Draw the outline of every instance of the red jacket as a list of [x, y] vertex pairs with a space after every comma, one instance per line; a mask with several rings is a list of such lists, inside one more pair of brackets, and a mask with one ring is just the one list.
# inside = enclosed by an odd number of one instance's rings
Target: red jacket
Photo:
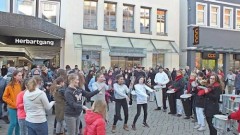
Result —
[[[231, 113], [228, 118], [231, 119], [233, 119], [239, 121], [240, 119], [240, 105], [238, 111]], [[238, 131], [240, 134], [240, 122], [238, 125]]]
[[102, 117], [103, 116], [90, 110], [87, 110], [85, 116], [85, 120], [86, 124], [84, 132], [84, 135], [106, 135], [106, 127], [104, 118]]

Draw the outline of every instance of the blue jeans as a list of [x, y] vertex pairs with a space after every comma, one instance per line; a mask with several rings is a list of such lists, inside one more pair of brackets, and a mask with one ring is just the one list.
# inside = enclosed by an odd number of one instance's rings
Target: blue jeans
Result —
[[18, 119], [18, 121], [20, 129], [20, 135], [27, 135], [27, 127], [25, 119]]
[[26, 121], [26, 124], [28, 128], [28, 135], [48, 135], [48, 126], [47, 121], [42, 123], [33, 123]]
[[9, 117], [10, 121], [10, 124], [8, 128], [8, 134], [6, 135], [12, 135], [13, 133], [14, 128], [15, 130], [15, 135], [19, 135], [20, 134], [19, 129], [18, 121], [17, 116], [17, 110], [16, 109], [8, 108]]

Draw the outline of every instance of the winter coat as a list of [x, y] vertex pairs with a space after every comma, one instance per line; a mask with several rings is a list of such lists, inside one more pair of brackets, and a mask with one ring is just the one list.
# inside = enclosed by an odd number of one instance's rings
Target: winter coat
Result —
[[56, 119], [57, 121], [61, 121], [64, 120], [64, 114], [65, 104], [65, 100], [64, 96], [65, 90], [63, 87], [58, 87], [56, 93], [52, 96], [54, 96], [54, 100], [56, 101], [55, 105], [55, 109]]
[[238, 122], [238, 133], [240, 133], [240, 105], [238, 111], [232, 113], [227, 117], [230, 119], [237, 120]]
[[172, 88], [174, 89], [175, 93], [175, 95], [176, 99], [180, 99], [180, 97], [183, 93], [184, 95], [184, 88], [185, 84], [183, 76], [180, 75], [179, 77], [178, 75], [173, 83]]
[[235, 81], [235, 86], [236, 90], [239, 90], [240, 92], [240, 74], [239, 72], [236, 76]]
[[[197, 93], [201, 93], [199, 92], [204, 91], [203, 89], [195, 88], [195, 90], [193, 92], [195, 96], [195, 107], [204, 108], [205, 104], [205, 95], [203, 94], [204, 95], [200, 95]], [[197, 81], [198, 86], [204, 86], [202, 85]]]
[[205, 112], [205, 116], [208, 117], [212, 117], [216, 114], [219, 113], [219, 106], [218, 102], [220, 98], [221, 90], [222, 92], [221, 87], [221, 85], [219, 83], [215, 82], [213, 85], [208, 87], [208, 91], [210, 92], [206, 93], [205, 94], [205, 108], [204, 106]]
[[86, 112], [85, 119], [86, 125], [84, 131], [84, 135], [106, 135], [106, 126], [104, 118], [102, 117], [103, 116], [90, 110], [87, 110]]
[[2, 97], [4, 92], [7, 85], [7, 81], [2, 77], [0, 75], [0, 102], [4, 102], [3, 101]]

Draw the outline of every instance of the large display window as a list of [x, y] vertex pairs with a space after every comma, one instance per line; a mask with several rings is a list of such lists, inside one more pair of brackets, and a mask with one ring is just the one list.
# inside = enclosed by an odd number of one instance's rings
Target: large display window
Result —
[[136, 66], [140, 64], [141, 66], [142, 62], [142, 58], [136, 57], [111, 57], [111, 67], [121, 67], [123, 69], [130, 67], [132, 67]]

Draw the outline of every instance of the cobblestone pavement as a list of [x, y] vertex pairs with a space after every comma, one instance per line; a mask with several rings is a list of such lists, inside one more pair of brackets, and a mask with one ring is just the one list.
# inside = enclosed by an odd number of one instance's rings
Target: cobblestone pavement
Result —
[[[154, 102], [149, 102], [148, 105], [148, 117], [147, 121], [150, 127], [151, 128], [142, 127], [143, 110], [142, 109], [141, 115], [138, 120], [136, 126], [137, 130], [135, 131], [131, 130], [127, 132], [123, 130], [123, 121], [119, 121], [117, 124], [117, 131], [114, 135], [209, 135], [209, 131], [207, 127], [206, 126], [207, 130], [204, 132], [198, 132], [197, 130], [193, 129], [194, 125], [195, 124], [190, 121], [192, 120], [187, 120], [183, 119], [183, 115], [182, 117], [178, 117], [170, 115], [166, 112], [160, 111], [153, 111], [156, 106]], [[113, 122], [114, 108], [114, 103], [110, 103], [109, 120], [109, 122], [107, 126], [107, 135], [112, 135], [111, 130], [111, 126]], [[136, 104], [132, 104], [134, 105], [129, 108], [129, 119], [128, 123], [129, 127], [130, 127], [133, 121], [133, 119], [136, 113]], [[50, 115], [48, 118], [49, 130], [49, 135], [53, 135], [53, 129], [54, 115]], [[0, 135], [7, 135], [7, 131], [8, 125], [6, 124], [1, 120], [0, 121], [0, 126], [3, 126], [0, 130]], [[123, 110], [122, 112], [122, 117], [124, 120]]]

